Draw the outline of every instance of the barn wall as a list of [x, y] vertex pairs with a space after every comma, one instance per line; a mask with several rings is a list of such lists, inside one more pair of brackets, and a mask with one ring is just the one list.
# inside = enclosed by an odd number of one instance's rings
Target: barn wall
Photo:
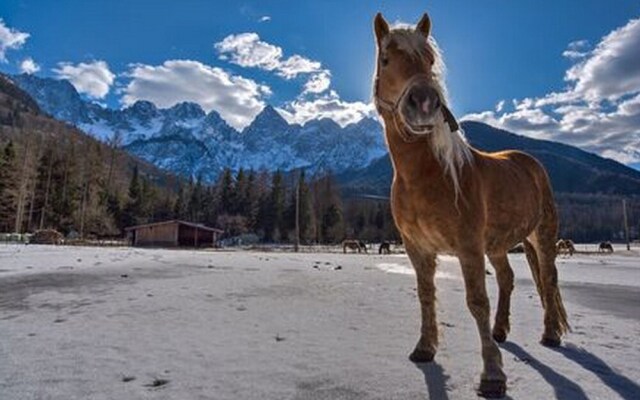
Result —
[[[196, 228], [190, 226], [182, 225], [179, 229], [179, 246], [192, 247], [195, 245]], [[218, 237], [214, 231], [199, 229], [197, 231], [197, 247], [213, 247], [215, 240]]]
[[136, 236], [135, 245], [140, 246], [162, 246], [166, 247], [177, 246], [177, 234], [178, 224], [162, 224], [164, 225], [149, 226], [136, 229]]

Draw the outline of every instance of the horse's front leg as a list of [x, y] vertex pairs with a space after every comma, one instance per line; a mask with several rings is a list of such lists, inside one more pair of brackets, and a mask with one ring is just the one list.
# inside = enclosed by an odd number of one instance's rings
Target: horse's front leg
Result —
[[416, 272], [418, 293], [421, 309], [421, 336], [414, 350], [409, 357], [412, 362], [428, 362], [432, 361], [437, 350], [438, 342], [438, 334], [435, 303], [435, 285], [434, 281], [436, 265], [436, 255], [425, 252], [410, 244], [405, 241], [407, 253]]
[[483, 253], [479, 251], [459, 256], [465, 283], [467, 305], [476, 322], [482, 345], [483, 371], [481, 375], [481, 383], [479, 389], [479, 394], [487, 398], [503, 397], [506, 391], [506, 376], [502, 369], [502, 360], [500, 351], [492, 336], [490, 322], [490, 307], [485, 284], [485, 270]]

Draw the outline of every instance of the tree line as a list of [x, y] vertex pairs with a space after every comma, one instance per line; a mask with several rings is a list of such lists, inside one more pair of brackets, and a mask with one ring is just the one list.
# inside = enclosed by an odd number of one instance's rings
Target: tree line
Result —
[[309, 179], [303, 170], [289, 173], [245, 170], [234, 172], [226, 168], [214, 184], [206, 184], [200, 179], [176, 180], [170, 185], [163, 185], [142, 172], [138, 164], [127, 165], [127, 156], [119, 147], [116, 139], [108, 145], [90, 140], [75, 140], [72, 136], [22, 136], [18, 142], [10, 140], [0, 144], [0, 232], [32, 232], [39, 229], [56, 229], [64, 234], [82, 238], [122, 236], [125, 227], [171, 219], [181, 219], [223, 229], [227, 238], [250, 234], [263, 242], [291, 242], [295, 239], [296, 205], [298, 209], [300, 243], [336, 243], [348, 237], [371, 241], [394, 240], [398, 238], [387, 202], [344, 197], [330, 172]]
[[299, 227], [299, 239], [302, 244], [325, 243], [337, 243], [346, 238], [357, 238], [369, 241], [396, 240], [398, 236], [394, 226], [387, 202], [372, 202], [368, 200], [344, 198], [332, 174], [327, 173], [309, 178], [303, 170], [286, 173], [280, 170], [273, 172], [241, 169], [235, 173], [227, 168], [221, 174], [217, 182], [208, 185], [197, 179], [179, 186], [173, 210], [174, 218], [203, 223], [224, 230], [224, 237], [237, 237], [249, 234], [262, 242], [289, 243], [295, 241], [296, 209]]

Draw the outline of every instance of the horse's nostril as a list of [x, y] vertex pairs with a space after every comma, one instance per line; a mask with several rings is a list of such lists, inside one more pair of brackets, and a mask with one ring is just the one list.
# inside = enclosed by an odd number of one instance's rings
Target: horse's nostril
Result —
[[410, 103], [414, 106], [418, 106], [420, 102], [417, 95], [415, 93], [411, 93], [409, 97], [409, 99]]
[[439, 108], [441, 104], [440, 100], [438, 96], [435, 96], [433, 100], [433, 108], [435, 109]]

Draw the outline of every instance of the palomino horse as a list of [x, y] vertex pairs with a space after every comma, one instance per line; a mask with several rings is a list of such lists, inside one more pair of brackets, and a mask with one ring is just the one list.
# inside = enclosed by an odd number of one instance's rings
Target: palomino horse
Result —
[[343, 252], [346, 253], [348, 248], [353, 250], [357, 250], [359, 254], [363, 249], [366, 254], [367, 252], [367, 248], [365, 243], [361, 241], [355, 240], [345, 240], [342, 242]]
[[[415, 362], [430, 362], [434, 357], [438, 343], [434, 280], [437, 253], [455, 254], [460, 262], [466, 290], [467, 305], [476, 322], [482, 344], [483, 369], [479, 389], [480, 394], [487, 397], [500, 397], [506, 392], [506, 377], [503, 371], [501, 353], [496, 343], [505, 341], [510, 328], [509, 319], [510, 297], [513, 287], [514, 276], [507, 257], [507, 251], [520, 241], [524, 243], [526, 255], [544, 308], [544, 330], [541, 343], [548, 346], [559, 346], [562, 336], [569, 328], [557, 281], [555, 242], [558, 228], [557, 216], [548, 176], [539, 162], [527, 154], [515, 150], [484, 154], [467, 144], [455, 119], [448, 108], [443, 76], [443, 62], [436, 43], [430, 35], [431, 23], [426, 13], [415, 28], [390, 29], [382, 14], [375, 17], [374, 27], [377, 43], [377, 64], [374, 93], [376, 107], [384, 121], [386, 141], [390, 152], [394, 171], [391, 193], [391, 203], [394, 219], [416, 272], [422, 319], [421, 336], [409, 359]], [[485, 285], [485, 253], [495, 269], [499, 288], [499, 298], [493, 331], [490, 322], [490, 307]]]
[[569, 239], [559, 239], [556, 244], [557, 255], [558, 254], [567, 254], [571, 257], [575, 252], [575, 246], [573, 241]]

